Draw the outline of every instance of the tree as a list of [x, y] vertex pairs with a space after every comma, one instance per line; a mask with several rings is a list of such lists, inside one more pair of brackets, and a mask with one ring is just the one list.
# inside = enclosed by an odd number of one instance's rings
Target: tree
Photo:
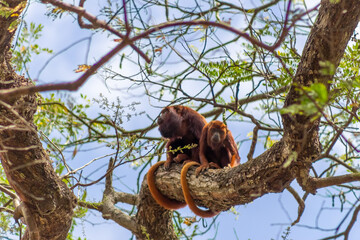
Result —
[[[86, 209], [100, 212], [104, 219], [110, 219], [130, 231], [139, 239], [175, 239], [186, 236], [179, 226], [173, 223], [173, 213], [156, 204], [150, 194], [145, 179], [136, 195], [117, 190], [113, 180], [117, 170], [135, 162], [139, 169], [139, 179], [152, 161], [163, 157], [164, 141], [152, 131], [156, 126], [154, 117], [149, 125], [139, 129], [125, 129], [123, 121], [127, 118], [145, 119], [145, 114], [127, 114], [135, 109], [136, 104], [117, 102], [113, 104], [104, 96], [96, 101], [103, 110], [112, 114], [99, 113], [95, 118], [88, 116], [86, 110], [90, 105], [67, 103], [53, 95], [43, 98], [37, 93], [52, 91], [76, 91], [92, 76], [99, 73], [107, 81], [118, 81], [126, 85], [126, 92], [148, 96], [153, 105], [186, 104], [191, 105], [209, 119], [221, 119], [226, 121], [248, 122], [253, 129], [246, 161], [234, 168], [207, 171], [198, 178], [188, 178], [191, 192], [197, 204], [218, 211], [225, 211], [236, 205], [246, 204], [269, 193], [279, 193], [287, 189], [299, 203], [298, 218], [290, 225], [295, 225], [300, 221], [308, 194], [316, 195], [319, 190], [326, 188], [331, 201], [340, 200], [342, 209], [349, 206], [345, 219], [339, 218], [339, 224], [326, 239], [341, 237], [347, 240], [360, 210], [358, 186], [352, 183], [360, 179], [358, 171], [359, 81], [359, 40], [354, 32], [360, 18], [360, 2], [356, 0], [325, 0], [311, 8], [294, 1], [269, 1], [250, 7], [245, 3], [220, 1], [197, 1], [188, 3], [161, 1], [125, 1], [104, 3], [97, 17], [88, 10], [84, 0], [75, 5], [55, 0], [43, 0], [50, 8], [48, 15], [57, 19], [68, 13], [75, 18], [81, 28], [90, 30], [97, 34], [111, 34], [117, 44], [107, 53], [92, 64], [80, 65], [77, 71], [83, 74], [73, 82], [37, 84], [19, 74], [30, 60], [30, 52], [39, 53], [38, 45], [18, 50], [11, 45], [21, 12], [26, 8], [26, 1], [5, 1], [0, 1], [0, 112], [0, 157], [5, 177], [0, 186], [3, 193], [1, 210], [15, 216], [27, 225], [22, 239], [65, 239], [73, 222], [75, 205], [79, 214]], [[83, 175], [82, 170], [89, 168], [96, 159], [79, 168], [73, 167], [63, 153], [70, 149], [74, 157], [85, 144], [105, 145], [112, 149], [106, 169], [99, 168], [100, 176]], [[169, 171], [160, 168], [156, 175], [156, 181], [162, 194], [183, 202], [180, 183], [180, 165], [173, 165]], [[102, 202], [90, 202], [86, 194], [87, 187], [104, 182]], [[119, 69], [115, 70], [104, 65], [113, 58], [120, 59]], [[127, 203], [137, 208], [127, 212], [118, 208], [116, 203]], [[37, 28], [30, 25], [23, 36], [24, 43], [30, 33], [36, 36]], [[259, 138], [264, 140], [264, 151], [255, 158], [255, 147], [259, 147]], [[300, 55], [298, 43], [304, 33], [308, 36]], [[124, 67], [136, 66], [138, 72], [124, 73]], [[157, 19], [151, 20], [155, 12], [160, 13]], [[61, 136], [50, 139], [56, 132]], [[301, 190], [292, 186], [297, 182]]]

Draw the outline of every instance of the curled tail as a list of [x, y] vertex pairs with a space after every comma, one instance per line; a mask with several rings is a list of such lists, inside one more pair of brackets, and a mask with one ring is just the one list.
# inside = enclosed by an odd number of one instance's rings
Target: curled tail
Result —
[[190, 193], [186, 178], [187, 173], [189, 168], [194, 165], [201, 165], [197, 162], [192, 161], [185, 164], [181, 171], [181, 184], [183, 192], [184, 197], [186, 202], [191, 210], [197, 215], [204, 218], [209, 218], [217, 215], [220, 212], [214, 212], [210, 210], [202, 210], [197, 207]]
[[155, 178], [154, 174], [157, 169], [160, 165], [164, 165], [165, 161], [160, 161], [153, 165], [149, 170], [147, 174], [147, 183], [151, 194], [157, 203], [166, 209], [170, 210], [174, 210], [182, 208], [186, 206], [186, 203], [183, 203], [176, 200], [170, 199], [161, 194], [159, 190], [156, 187], [155, 182]]

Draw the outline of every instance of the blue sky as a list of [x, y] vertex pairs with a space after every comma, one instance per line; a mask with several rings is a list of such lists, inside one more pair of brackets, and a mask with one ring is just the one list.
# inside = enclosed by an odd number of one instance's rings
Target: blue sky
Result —
[[[25, 21], [44, 24], [44, 29], [38, 43], [42, 47], [50, 48], [57, 53], [81, 39], [91, 37], [91, 45], [87, 39], [75, 45], [49, 62], [39, 77], [39, 72], [51, 56], [45, 53], [35, 57], [30, 65], [30, 74], [33, 79], [37, 78], [38, 84], [54, 82], [73, 81], [80, 76], [73, 71], [81, 64], [91, 64], [104, 55], [116, 44], [113, 40], [115, 37], [97, 33], [93, 35], [92, 31], [79, 28], [76, 21], [72, 17], [64, 15], [62, 19], [53, 21], [44, 15], [46, 9], [44, 5], [34, 1], [26, 12]], [[231, 213], [222, 213], [218, 219], [218, 230], [217, 239], [236, 239], [234, 232], [236, 232], [240, 240], [250, 240], [281, 239], [282, 232], [289, 226], [280, 224], [288, 224], [297, 217], [297, 201], [285, 190], [282, 194], [269, 194], [246, 205], [234, 207], [239, 214], [238, 217]], [[76, 230], [76, 236], [85, 237], [90, 240], [102, 239], [106, 240], [127, 239], [132, 235], [126, 230], [109, 220], [104, 220], [98, 212], [89, 212], [89, 219], [93, 222], [102, 224], [93, 226], [84, 219]], [[93, 76], [80, 88], [79, 92], [71, 93], [76, 98], [80, 93], [84, 93], [91, 98], [97, 98], [101, 92], [111, 99], [115, 99], [120, 94], [115, 89], [109, 90], [99, 76]], [[321, 206], [331, 208], [331, 202], [317, 196], [309, 196], [306, 202], [306, 208], [299, 225], [315, 226], [318, 213]], [[316, 239], [327, 236], [323, 232], [315, 231], [305, 227], [294, 226], [291, 230], [289, 238], [294, 240], [309, 239]], [[111, 150], [103, 148], [92, 152], [81, 152], [70, 163], [73, 168], [79, 167], [94, 158], [107, 154]], [[321, 227], [336, 227], [335, 216], [340, 215], [339, 211], [324, 209], [318, 217]], [[229, 127], [238, 139], [246, 139], [248, 133], [252, 131], [251, 125], [238, 122], [230, 122]], [[127, 165], [117, 169], [118, 174], [126, 185], [132, 188], [136, 187], [136, 177]], [[152, 109], [146, 112], [154, 119], [160, 111], [150, 105], [157, 104], [145, 97], [135, 99], [142, 101], [138, 111]], [[101, 200], [103, 190], [97, 186], [88, 187], [88, 200]], [[126, 127], [132, 129], [147, 125], [151, 122], [143, 116], [134, 121], [124, 123]], [[249, 142], [242, 144], [239, 150], [242, 160], [244, 162], [249, 146]], [[358, 239], [354, 236], [360, 235], [358, 222], [353, 228], [350, 239]], [[119, 189], [126, 192], [130, 192], [122, 181], [114, 181]], [[132, 96], [120, 95], [124, 104], [133, 101]], [[114, 68], [118, 66], [119, 58], [115, 57], [108, 65]], [[92, 167], [93, 170], [107, 162], [106, 158], [95, 163]], [[96, 10], [98, 5], [89, 1], [85, 5], [91, 10]], [[135, 69], [130, 65], [121, 69], [128, 75]], [[213, 237], [214, 232], [212, 231], [204, 236], [197, 237], [196, 239], [207, 239]], [[186, 207], [181, 212], [189, 216], [194, 216]], [[257, 147], [255, 155], [260, 154], [263, 150]], [[301, 192], [299, 186], [294, 182], [292, 186]], [[326, 195], [327, 190], [320, 190], [319, 194]], [[339, 203], [335, 201], [335, 207], [339, 207]], [[252, 87], [245, 84], [244, 88]], [[99, 109], [93, 109], [94, 113]], [[102, 171], [97, 175], [103, 175]]]

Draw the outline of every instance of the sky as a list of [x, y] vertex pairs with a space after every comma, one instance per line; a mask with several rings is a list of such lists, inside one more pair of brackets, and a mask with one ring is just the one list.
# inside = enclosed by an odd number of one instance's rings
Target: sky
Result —
[[[91, 64], [104, 55], [117, 43], [113, 41], [115, 37], [104, 34], [94, 34], [89, 30], [79, 28], [76, 21], [71, 17], [64, 15], [62, 19], [53, 21], [44, 15], [46, 8], [42, 3], [32, 2], [25, 14], [25, 21], [44, 25], [42, 36], [37, 43], [42, 47], [46, 47], [53, 50], [55, 54], [63, 52], [48, 62], [52, 55], [44, 54], [34, 57], [30, 66], [30, 75], [38, 84], [54, 82], [72, 81], [78, 78], [79, 74], [74, 72], [78, 64]], [[218, 217], [218, 232], [215, 239], [234, 239], [247, 240], [259, 240], [282, 239], [281, 236], [290, 222], [297, 218], [297, 203], [290, 193], [286, 191], [279, 194], [268, 194], [248, 204], [234, 207], [239, 214], [223, 213]], [[317, 239], [321, 237], [325, 237], [324, 232], [315, 231], [305, 226], [315, 226], [319, 221], [319, 227], [334, 227], [337, 222], [332, 221], [333, 217], [338, 215], [339, 211], [332, 209], [331, 202], [319, 197], [309, 195], [305, 211], [299, 224], [291, 229], [289, 239], [297, 240], [306, 239]], [[75, 236], [85, 237], [89, 240], [102, 239], [106, 240], [127, 239], [131, 238], [131, 233], [109, 220], [104, 220], [98, 212], [89, 211], [89, 218], [81, 221], [75, 231]], [[75, 93], [70, 93], [76, 98], [80, 93], [84, 93], [90, 98], [97, 98], [101, 92], [114, 101], [120, 94], [114, 89], [109, 89], [99, 77], [93, 76]], [[128, 174], [129, 169], [124, 167], [118, 169], [121, 179], [114, 182], [120, 190], [130, 192], [128, 187], [132, 188], [136, 187], [136, 174]], [[92, 159], [109, 153], [109, 149], [101, 148], [95, 152], [80, 152], [71, 163], [73, 168], [81, 166]], [[252, 131], [250, 123], [230, 122], [229, 127], [238, 139], [247, 138], [247, 134]], [[152, 109], [148, 113], [150, 117], [154, 118], [158, 115], [160, 110], [152, 107], [157, 104], [145, 97], [136, 99], [142, 103], [138, 107], [138, 111]], [[88, 189], [89, 200], [101, 200], [102, 190], [97, 185]], [[148, 125], [150, 120], [125, 122], [125, 127], [134, 128]], [[249, 147], [249, 141], [240, 146], [239, 152], [242, 159], [247, 159], [246, 155]], [[358, 222], [353, 228], [350, 239], [356, 239], [360, 234]], [[95, 11], [99, 5], [95, 2], [90, 1], [85, 3], [87, 9]], [[115, 57], [107, 66], [117, 69], [119, 62], [119, 58]], [[107, 162], [107, 157], [96, 162], [93, 166], [93, 170]], [[215, 232], [211, 231], [205, 235], [195, 239], [208, 239], [215, 236]], [[124, 74], [129, 74], [134, 70], [131, 66], [121, 68]], [[121, 101], [128, 102], [133, 100], [130, 96], [120, 95]], [[187, 208], [179, 211], [187, 216], [193, 216], [192, 212]], [[292, 186], [301, 192], [300, 188], [294, 180]], [[320, 190], [319, 194], [326, 196], [328, 190]], [[254, 155], [259, 155], [263, 150], [258, 147]], [[244, 84], [243, 88], [247, 89], [252, 86]], [[340, 207], [338, 202], [335, 202], [335, 207]], [[68, 46], [72, 46], [66, 51], [62, 52]], [[325, 208], [319, 213], [320, 206]], [[82, 39], [77, 45], [72, 44]], [[94, 108], [94, 115], [99, 109]], [[125, 53], [130, 50], [126, 48]], [[212, 221], [206, 220], [208, 224]]]

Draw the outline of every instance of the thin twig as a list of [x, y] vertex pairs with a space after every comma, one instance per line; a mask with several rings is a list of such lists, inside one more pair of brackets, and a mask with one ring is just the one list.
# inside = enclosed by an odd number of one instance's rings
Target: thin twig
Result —
[[298, 216], [296, 220], [291, 223], [291, 226], [293, 226], [299, 222], [301, 217], [303, 213], [305, 208], [305, 204], [304, 201], [298, 194], [291, 186], [288, 186], [286, 189], [290, 192], [298, 203], [299, 204], [298, 211]]
[[60, 153], [61, 157], [62, 160], [64, 165], [68, 172], [68, 173], [72, 171], [71, 170], [66, 162], [66, 160], [60, 148], [47, 137], [43, 132], [39, 130], [40, 134], [47, 139], [50, 144]]
[[258, 133], [259, 127], [257, 126], [255, 126], [253, 132], [252, 141], [250, 149], [248, 155], [247, 154], [248, 161], [253, 159], [253, 156], [255, 149], [258, 137]]
[[100, 159], [110, 156], [114, 155], [116, 153], [112, 153], [110, 154], [109, 154], [96, 158], [93, 159], [84, 165], [74, 170], [70, 171], [61, 177], [61, 179], [63, 179], [67, 177], [71, 174], [73, 174], [86, 167], [92, 163]]

